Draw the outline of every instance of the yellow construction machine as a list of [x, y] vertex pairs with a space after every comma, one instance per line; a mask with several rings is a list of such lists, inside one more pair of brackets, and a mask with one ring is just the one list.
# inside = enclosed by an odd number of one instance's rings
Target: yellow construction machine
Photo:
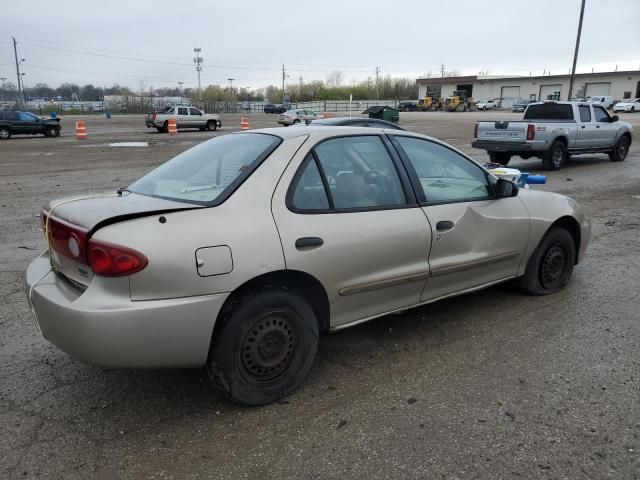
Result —
[[474, 101], [472, 97], [468, 96], [468, 92], [465, 90], [456, 90], [453, 95], [445, 99], [444, 107], [446, 111], [452, 112], [455, 111], [469, 111], [474, 109]]

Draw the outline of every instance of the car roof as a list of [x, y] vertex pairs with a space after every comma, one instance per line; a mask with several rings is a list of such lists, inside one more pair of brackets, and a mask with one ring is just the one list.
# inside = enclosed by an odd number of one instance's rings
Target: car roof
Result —
[[332, 128], [326, 128], [326, 125], [316, 125], [310, 124], [304, 128], [286, 127], [276, 127], [234, 132], [233, 135], [239, 135], [255, 133], [260, 134], [268, 134], [277, 136], [285, 140], [306, 135], [312, 136], [316, 139], [345, 136], [372, 135], [383, 133], [394, 135], [410, 136], [425, 139], [451, 147], [447, 144], [435, 138], [404, 130], [370, 127], [346, 126], [336, 126]]

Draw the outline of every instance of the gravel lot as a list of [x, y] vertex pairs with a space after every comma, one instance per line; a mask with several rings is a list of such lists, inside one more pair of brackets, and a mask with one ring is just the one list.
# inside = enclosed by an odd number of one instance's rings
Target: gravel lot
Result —
[[[391, 316], [323, 337], [314, 368], [305, 385], [284, 401], [262, 408], [242, 408], [222, 401], [211, 388], [204, 370], [106, 370], [80, 364], [46, 342], [36, 331], [23, 288], [23, 273], [29, 261], [45, 247], [36, 216], [45, 200], [69, 194], [113, 190], [202, 140], [240, 128], [240, 115], [224, 115], [222, 132], [180, 132], [175, 138], [146, 129], [142, 116], [86, 117], [89, 139], [77, 142], [73, 134], [74, 117], [63, 116], [61, 138], [16, 137], [0, 144], [0, 478], [131, 479], [266, 478], [471, 478], [640, 479], [640, 149], [637, 139], [625, 163], [614, 164], [604, 155], [575, 156], [563, 170], [549, 173], [549, 183], [535, 188], [565, 193], [580, 201], [593, 223], [593, 237], [584, 262], [576, 268], [570, 287], [555, 295], [533, 298], [502, 286]], [[487, 154], [469, 147], [475, 119], [515, 119], [522, 115], [496, 112], [452, 113], [401, 113], [401, 126], [437, 137], [484, 161]], [[275, 126], [275, 115], [251, 115], [251, 127]], [[512, 166], [535, 172], [541, 169], [539, 161], [514, 159]], [[147, 148], [109, 147], [109, 142], [148, 141]], [[620, 116], [640, 128], [640, 114]]]

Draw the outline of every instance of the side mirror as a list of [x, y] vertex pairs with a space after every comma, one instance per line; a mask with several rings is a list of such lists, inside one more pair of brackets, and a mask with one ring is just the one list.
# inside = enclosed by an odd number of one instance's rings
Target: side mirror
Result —
[[507, 179], [499, 178], [495, 184], [495, 188], [496, 194], [498, 198], [506, 198], [513, 197], [517, 196], [518, 192], [518, 186], [513, 182]]
[[617, 115], [613, 115], [611, 118], [611, 122], [615, 122], [619, 121], [619, 116]]

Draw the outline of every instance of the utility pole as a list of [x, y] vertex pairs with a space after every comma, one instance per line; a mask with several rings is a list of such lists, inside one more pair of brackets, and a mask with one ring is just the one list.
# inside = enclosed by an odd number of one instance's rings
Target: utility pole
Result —
[[285, 81], [286, 73], [285, 66], [283, 63], [282, 68], [282, 84], [283, 98], [284, 100], [285, 92]]
[[201, 73], [203, 66], [202, 68], [203, 59], [200, 54], [201, 54], [202, 49], [199, 47], [195, 47], [194, 52], [196, 56], [194, 57], [194, 61], [196, 68], [198, 80], [198, 90], [201, 91], [201, 78], [200, 71]]
[[568, 96], [567, 100], [570, 101], [572, 96], [573, 90], [574, 80], [580, 42], [582, 26], [585, 6], [585, 0], [581, 0], [581, 6], [578, 29], [574, 54], [573, 64], [570, 77]]
[[375, 74], [376, 76], [376, 99], [379, 100], [379, 81], [380, 67], [376, 66]]
[[443, 64], [441, 64], [441, 77], [444, 77], [445, 75], [445, 65]]
[[5, 86], [5, 82], [7, 79], [7, 77], [0, 77], [0, 81], [2, 81], [2, 91], [3, 89], [2, 97], [2, 101], [6, 100], [5, 99], [5, 93], [6, 91]]
[[234, 94], [233, 85], [233, 81], [236, 79], [234, 78], [228, 78], [227, 80], [229, 81], [230, 85], [230, 91], [232, 95]]
[[12, 37], [13, 41], [16, 69], [18, 85], [19, 95], [19, 104], [23, 106], [24, 100], [22, 89], [22, 80], [19, 66], [20, 64], [18, 60], [17, 49], [17, 43], [14, 37]]

